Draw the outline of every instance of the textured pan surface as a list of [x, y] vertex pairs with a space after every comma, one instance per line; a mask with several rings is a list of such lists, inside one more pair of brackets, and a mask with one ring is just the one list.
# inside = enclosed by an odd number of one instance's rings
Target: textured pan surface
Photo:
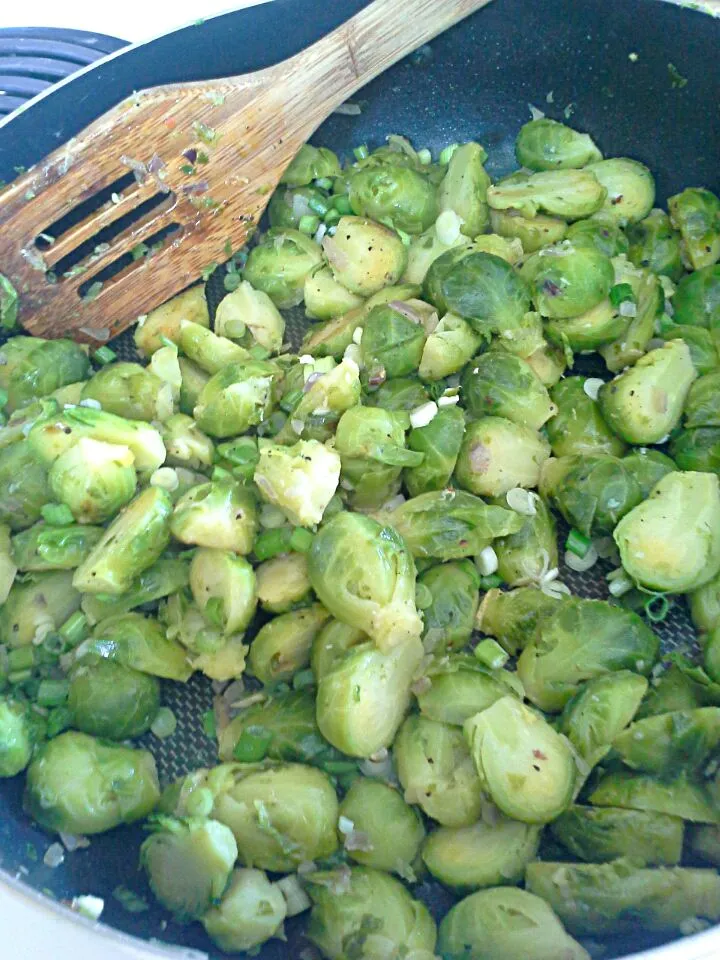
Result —
[[[432, 44], [430, 57], [402, 63], [371, 84], [354, 99], [364, 107], [360, 117], [332, 116], [315, 138], [345, 154], [357, 143], [377, 145], [388, 132], [407, 134], [418, 145], [437, 149], [454, 140], [477, 139], [489, 150], [489, 171], [496, 176], [514, 168], [513, 143], [518, 127], [529, 118], [529, 103], [592, 133], [607, 156], [627, 155], [647, 162], [657, 177], [659, 203], [686, 185], [702, 185], [717, 190], [720, 134], [716, 118], [720, 21], [653, 0], [499, 0]], [[122, 54], [46, 97], [0, 131], [0, 178], [11, 179], [14, 164], [30, 164], [135, 87], [235, 73], [267, 65], [291, 54], [365, 5], [357, 0], [277, 0], [273, 4], [218, 18]], [[103, 920], [132, 934], [210, 950], [200, 927], [181, 928], [152, 902], [136, 861], [142, 830], [130, 827], [93, 840], [90, 849], [66, 855], [65, 863], [54, 871], [42, 865], [42, 855], [53, 839], [31, 825], [21, 812], [22, 777], [0, 783], [0, 866], [15, 875], [20, 869], [28, 883], [62, 898], [88, 892], [106, 898]], [[199, 718], [211, 705], [210, 682], [195, 678], [185, 686], [167, 684], [164, 702], [177, 713], [178, 732], [165, 743], [149, 738], [164, 780], [214, 760], [214, 744], [204, 735]], [[693, 634], [684, 605], [677, 604], [659, 631], [665, 651], [692, 643]], [[600, 569], [581, 576], [565, 569], [560, 576], [578, 595], [607, 597]], [[306, 945], [292, 921], [288, 925], [289, 943], [272, 942], [260, 953], [263, 960], [294, 959]], [[128, 914], [111, 895], [120, 883], [148, 898], [149, 911]], [[436, 913], [444, 912], [451, 900], [437, 885], [425, 884], [419, 891]], [[634, 952], [657, 942], [641, 935], [610, 947], [607, 958]], [[290, 338], [298, 342], [304, 324], [301, 313], [288, 317]], [[132, 339], [127, 334], [114, 346], [122, 359], [133, 359]], [[689, 81], [683, 88], [673, 87], [669, 62]], [[40, 859], [32, 861], [31, 844]]]

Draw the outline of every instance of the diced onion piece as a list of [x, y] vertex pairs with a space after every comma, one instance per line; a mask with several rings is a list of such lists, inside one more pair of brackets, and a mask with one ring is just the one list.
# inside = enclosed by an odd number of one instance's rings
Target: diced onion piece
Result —
[[360, 325], [354, 329], [352, 338], [353, 342], [358, 345], [361, 343], [363, 335], [363, 329]]
[[313, 365], [315, 362], [315, 358], [308, 354], [299, 356], [299, 363], [302, 365]]
[[492, 546], [487, 546], [481, 552], [476, 559], [476, 565], [479, 571], [482, 576], [489, 576], [495, 573], [498, 569], [498, 558], [496, 553]]
[[543, 111], [536, 107], [532, 104], [528, 103], [528, 107], [531, 114], [532, 120], [536, 120], [543, 119], [546, 115]]
[[623, 301], [620, 305], [618, 311], [620, 316], [631, 318], [637, 316], [637, 305], [632, 301]]
[[48, 848], [43, 858], [43, 863], [48, 867], [52, 869], [56, 868], [64, 862], [65, 856], [65, 852], [63, 846], [59, 843], [55, 842]]
[[568, 586], [557, 579], [549, 580], [545, 579], [540, 584], [540, 591], [549, 596], [560, 600], [563, 596], [571, 595], [571, 592]]
[[150, 727], [151, 732], [159, 739], [166, 739], [174, 734], [177, 727], [177, 720], [175, 715], [171, 709], [167, 707], [160, 707]]
[[259, 521], [261, 526], [266, 529], [275, 529], [285, 526], [287, 521], [285, 515], [281, 509], [275, 505], [271, 504], [263, 504], [259, 513]]
[[71, 908], [89, 919], [94, 921], [99, 919], [104, 909], [104, 899], [90, 895], [80, 895], [72, 899], [71, 904]]
[[312, 906], [312, 902], [303, 887], [297, 875], [298, 874], [291, 874], [278, 880], [275, 884], [281, 892], [286, 902], [286, 915], [289, 917], [295, 916], [306, 911]]
[[606, 576], [608, 583], [608, 588], [611, 595], [617, 598], [622, 596], [634, 588], [634, 583], [621, 566]]
[[353, 831], [355, 826], [353, 821], [346, 817], [341, 815], [338, 820], [338, 829], [341, 834], [348, 834]]
[[150, 485], [164, 489], [171, 492], [177, 489], [179, 485], [179, 478], [175, 470], [170, 467], [161, 467], [154, 471], [150, 478]]
[[410, 412], [410, 423], [413, 428], [417, 428], [427, 426], [434, 418], [438, 411], [438, 405], [433, 401], [428, 401]]
[[509, 507], [520, 514], [527, 516], [533, 516], [537, 513], [536, 508], [537, 494], [524, 488], [516, 487], [508, 491], [506, 495], [506, 501]]
[[441, 396], [437, 401], [438, 407], [441, 407], [455, 405], [459, 402], [459, 395], [456, 394], [454, 395]]
[[359, 345], [351, 342], [345, 350], [343, 356], [343, 360], [348, 360], [354, 363], [358, 368], [362, 368], [362, 353]]
[[79, 406], [98, 410], [102, 410], [102, 407], [101, 403], [93, 398], [85, 398], [80, 401]]
[[564, 560], [566, 565], [571, 569], [577, 572], [584, 572], [590, 569], [596, 564], [599, 557], [596, 548], [591, 544], [584, 557], [580, 557], [575, 553], [569, 550], [565, 552]]
[[87, 849], [90, 845], [90, 841], [87, 837], [80, 835], [76, 835], [64, 832], [59, 832], [60, 839], [65, 848], [69, 852], [73, 852], [79, 849]]
[[597, 400], [598, 398], [599, 391], [604, 384], [604, 381], [600, 378], [587, 378], [583, 385], [583, 391], [590, 399]]
[[456, 243], [460, 237], [461, 233], [461, 228], [463, 221], [454, 210], [449, 209], [442, 212], [436, 220], [435, 225], [436, 233], [439, 241], [445, 245], [450, 246]]

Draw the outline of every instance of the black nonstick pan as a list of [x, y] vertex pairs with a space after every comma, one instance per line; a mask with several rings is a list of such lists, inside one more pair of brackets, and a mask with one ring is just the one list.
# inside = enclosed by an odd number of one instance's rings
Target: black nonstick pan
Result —
[[[488, 170], [494, 178], [514, 168], [513, 142], [518, 129], [530, 116], [529, 104], [592, 134], [606, 156], [629, 156], [645, 162], [656, 175], [659, 203], [688, 185], [720, 189], [720, 19], [694, 8], [656, 0], [498, 0], [378, 78], [353, 99], [361, 105], [360, 115], [332, 115], [314, 138], [345, 156], [358, 143], [379, 144], [388, 133], [399, 133], [434, 151], [453, 141], [478, 140], [489, 153]], [[12, 181], [18, 167], [29, 167], [135, 89], [179, 81], [208, 79], [263, 68], [296, 53], [366, 5], [362, 0], [278, 0], [213, 18], [111, 56], [61, 84], [0, 125], [0, 180]], [[122, 828], [93, 839], [90, 848], [65, 854], [65, 862], [52, 870], [42, 859], [54, 839], [33, 825], [21, 810], [22, 777], [0, 781], [0, 898], [10, 898], [28, 887], [60, 901], [91, 893], [106, 901], [101, 924], [94, 928], [77, 919], [78, 940], [94, 958], [157, 956], [152, 946], [121, 947], [113, 928], [146, 940], [159, 940], [219, 958], [199, 926], [182, 927], [154, 902], [136, 862], [142, 828]], [[193, 680], [182, 690], [168, 688], [165, 701], [178, 716], [178, 732], [168, 740], [151, 744], [165, 782], [190, 769], [215, 762], [214, 744], [202, 731], [201, 717], [211, 704], [210, 681]], [[603, 960], [632, 956], [646, 960], [709, 960], [720, 957], [720, 927], [666, 945], [645, 933], [604, 944]], [[260, 954], [261, 960], [298, 959], [308, 945], [295, 921], [288, 922], [288, 942], [270, 941]], [[692, 629], [684, 609], [677, 608], [659, 630], [666, 648], [691, 642]], [[583, 596], [606, 595], [597, 575], [565, 573], [561, 577]], [[429, 882], [418, 892], [439, 915], [452, 900]], [[59, 923], [40, 898], [29, 910], [37, 924]], [[2, 936], [0, 956], [10, 958], [31, 956]], [[131, 358], [128, 339], [116, 347], [121, 357]], [[118, 888], [143, 898], [133, 904]], [[53, 960], [66, 954], [50, 951]]]

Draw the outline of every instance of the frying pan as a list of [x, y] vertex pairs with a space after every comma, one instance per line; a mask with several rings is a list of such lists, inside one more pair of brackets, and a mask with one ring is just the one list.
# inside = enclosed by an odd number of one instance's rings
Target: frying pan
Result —
[[[720, 65], [720, 21], [702, 12], [658, 0], [498, 0], [375, 80], [355, 98], [363, 110], [358, 116], [332, 115], [314, 138], [346, 155], [355, 144], [378, 145], [389, 132], [401, 133], [435, 151], [450, 142], [477, 139], [488, 149], [490, 175], [500, 176], [514, 168], [513, 142], [517, 130], [529, 117], [529, 103], [594, 135], [605, 155], [631, 156], [648, 164], [656, 175], [659, 204], [687, 185], [720, 189], [720, 128], [717, 111]], [[54, 840], [36, 827], [21, 812], [22, 779], [0, 781], [0, 896], [15, 919], [13, 927], [4, 929], [0, 955], [14, 958], [39, 956], [145, 960], [165, 954], [156, 941], [182, 945], [180, 956], [218, 956], [200, 927], [179, 927], [152, 899], [136, 863], [142, 828], [128, 827], [94, 838], [89, 849], [66, 854], [64, 865], [52, 870], [43, 864], [43, 854]], [[0, 125], [0, 180], [13, 180], [16, 166], [30, 166], [136, 88], [185, 80], [202, 80], [266, 67], [297, 52], [365, 6], [368, 0], [278, 0], [220, 16], [115, 54], [61, 84]], [[211, 703], [210, 683], [197, 678], [180, 691], [169, 685], [164, 700], [178, 715], [178, 732], [167, 741], [151, 743], [165, 781], [189, 769], [215, 762], [213, 743], [204, 736], [199, 719]], [[633, 956], [634, 960], [709, 960], [720, 957], [720, 927], [670, 943], [642, 932], [607, 944], [605, 959]], [[103, 922], [96, 926], [63, 910], [56, 902], [91, 893], [105, 899]], [[261, 960], [297, 959], [307, 944], [295, 919], [287, 925], [288, 942], [272, 941], [262, 949]], [[660, 630], [665, 649], [693, 640], [685, 609], [678, 606]], [[563, 572], [562, 578], [583, 596], [603, 596], [598, 577]], [[438, 915], [452, 902], [437, 886], [426, 882], [418, 892]], [[112, 893], [121, 885], [148, 902], [142, 912], [129, 912]], [[52, 929], [51, 952], [39, 946], [38, 931]], [[127, 338], [115, 346], [123, 359], [132, 356]], [[297, 317], [289, 325], [297, 333]]]

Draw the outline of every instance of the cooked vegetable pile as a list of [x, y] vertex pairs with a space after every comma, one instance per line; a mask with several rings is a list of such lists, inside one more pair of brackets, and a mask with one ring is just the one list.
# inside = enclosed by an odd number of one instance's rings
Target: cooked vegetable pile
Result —
[[[26, 771], [25, 809], [46, 830], [77, 838], [147, 817], [148, 834], [139, 856], [157, 898], [177, 919], [200, 922], [221, 951], [247, 951], [283, 934], [284, 919], [306, 913], [307, 938], [330, 960], [587, 960], [587, 939], [637, 930], [688, 934], [720, 919], [720, 243], [720, 200], [705, 188], [688, 188], [657, 210], [653, 174], [635, 159], [603, 158], [592, 138], [549, 119], [534, 119], [516, 137], [517, 172], [492, 184], [479, 143], [451, 145], [436, 160], [400, 136], [342, 166], [332, 150], [304, 146], [269, 204], [270, 229], [226, 268], [226, 293], [211, 322], [203, 286], [195, 286], [140, 320], [134, 342], [148, 364], [121, 362], [104, 346], [91, 359], [78, 344], [13, 336], [0, 349], [0, 381], [6, 421], [0, 432], [0, 772], [8, 778]], [[185, 683], [195, 671], [215, 681], [219, 766], [190, 773], [161, 792], [152, 753], [129, 742], [143, 735], [172, 736], [176, 719], [162, 702], [162, 683]], [[652, 626], [685, 597], [702, 641], [702, 663], [680, 652], [663, 659]], [[603, 600], [574, 597], [557, 573], [560, 553], [575, 572], [612, 561]], [[458, 897], [438, 926], [413, 891], [430, 876]], [[285, 343], [284, 309], [302, 304], [312, 322], [297, 356]], [[4, 284], [5, 319], [11, 323], [14, 300]], [[584, 377], [589, 354], [603, 376]]]

